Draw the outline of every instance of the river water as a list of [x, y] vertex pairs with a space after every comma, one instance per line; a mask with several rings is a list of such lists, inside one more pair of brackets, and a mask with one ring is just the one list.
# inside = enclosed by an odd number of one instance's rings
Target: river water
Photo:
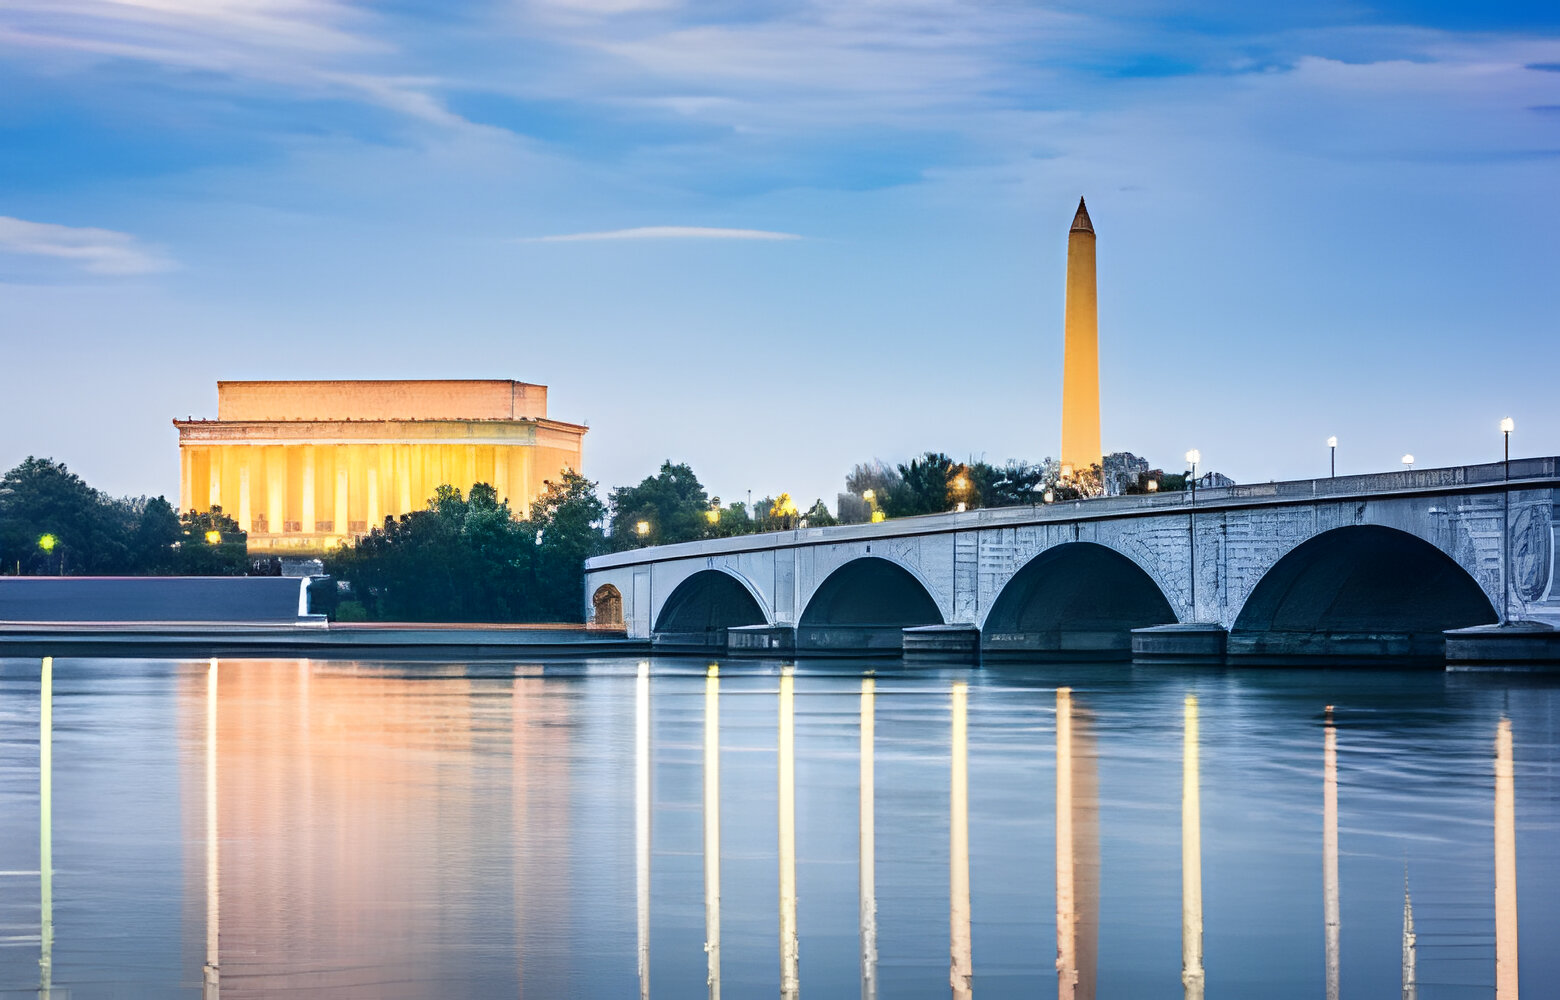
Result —
[[1282, 671], [1040, 665], [942, 669], [879, 663], [656, 660], [425, 664], [313, 661], [0, 660], [0, 996], [139, 997], [697, 997], [714, 984], [729, 997], [1228, 997], [1560, 997], [1560, 685], [1540, 678], [1362, 670]]

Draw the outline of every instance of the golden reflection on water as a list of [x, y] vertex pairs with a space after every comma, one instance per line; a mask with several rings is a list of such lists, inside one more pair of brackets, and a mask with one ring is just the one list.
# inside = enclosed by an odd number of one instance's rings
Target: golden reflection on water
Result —
[[778, 782], [779, 947], [780, 953], [780, 995], [783, 1000], [795, 1000], [799, 995], [799, 946], [797, 920], [795, 813], [794, 704], [794, 666], [782, 668], [779, 685]]
[[54, 928], [53, 924], [52, 803], [53, 768], [53, 657], [45, 657], [42, 661], [40, 675], [39, 778], [40, 957], [39, 962], [39, 997], [46, 998], [52, 994]]
[[719, 730], [719, 680], [718, 665], [711, 664], [707, 671], [705, 686], [703, 800], [704, 832], [703, 836], [707, 970], [708, 997], [712, 1000], [720, 1000], [720, 931], [721, 877]]
[[206, 938], [205, 961], [202, 978], [204, 999], [215, 1000], [220, 994], [220, 918], [221, 912], [220, 867], [220, 833], [218, 799], [219, 783], [218, 760], [218, 686], [219, 666], [217, 658], [211, 658], [207, 674], [205, 760]]
[[950, 983], [954, 1000], [968, 1000], [972, 995], [972, 977], [968, 795], [967, 722], [967, 685], [962, 681], [952, 685], [951, 697], [952, 713], [950, 803]]
[[1514, 818], [1514, 767], [1511, 724], [1509, 718], [1501, 718], [1497, 724], [1496, 743], [1494, 803], [1494, 852], [1496, 943], [1496, 1000], [1517, 1000], [1519, 995], [1516, 860]]
[[[470, 678], [454, 673], [431, 685], [350, 667], [212, 661], [204, 671], [185, 675], [185, 857], [190, 949], [204, 937], [203, 997], [247, 987], [393, 997], [427, 995], [425, 968], [464, 943], [465, 921], [482, 922], [468, 901], [478, 869], [440, 867], [440, 847], [468, 837], [491, 805], [460, 773], [481, 739], [499, 739], [512, 758], [498, 774], [513, 785], [512, 841], [515, 946], [522, 987], [532, 990], [538, 964], [573, 971], [568, 921], [571, 852], [579, 850], [566, 747], [579, 712], [544, 675], [522, 676], [490, 688], [487, 725]], [[1097, 736], [1085, 700], [1066, 687], [1055, 690], [1057, 992], [1059, 1000], [1092, 1000], [1096, 992], [1100, 858]], [[955, 999], [973, 996], [968, 683], [949, 686], [949, 982]], [[780, 993], [783, 999], [799, 997], [795, 715], [796, 675], [788, 666], [779, 677], [777, 780]], [[1517, 1000], [1517, 887], [1512, 724], [1502, 717], [1495, 730], [1494, 802], [1495, 997]], [[722, 966], [721, 677], [713, 664], [702, 677], [703, 868], [708, 995], [719, 998]], [[1191, 694], [1184, 699], [1182, 818], [1182, 982], [1188, 1000], [1204, 996], [1199, 705]], [[859, 919], [861, 995], [870, 1000], [878, 994], [875, 680], [859, 681]], [[652, 678], [643, 663], [634, 680], [634, 879], [638, 984], [642, 1000], [650, 996], [652, 757]], [[53, 660], [42, 660], [39, 702], [40, 996], [53, 990]], [[1330, 705], [1324, 726], [1323, 862], [1326, 995], [1338, 998], [1340, 926], [1337, 733]], [[1414, 904], [1405, 873], [1402, 918], [1402, 1000], [1419, 996]], [[627, 992], [627, 854], [621, 896], [623, 984]], [[429, 912], [453, 923], [430, 934]]]
[[1097, 759], [1091, 724], [1074, 700], [1071, 688], [1059, 688], [1056, 693], [1056, 905], [1058, 1000], [1093, 1000], [1095, 994], [1098, 918], [1099, 852]]
[[1195, 695], [1187, 695], [1184, 705], [1183, 790], [1182, 797], [1182, 980], [1186, 1000], [1201, 1000], [1204, 995], [1202, 882], [1201, 877], [1201, 841], [1198, 705]]
[[649, 970], [651, 821], [650, 700], [649, 663], [643, 661], [639, 666], [636, 682], [635, 734], [636, 844], [636, 893], [637, 969], [641, 1000], [649, 998]]
[[877, 1000], [877, 944], [875, 866], [875, 784], [874, 761], [875, 725], [875, 680], [868, 676], [861, 683], [859, 737], [860, 741], [859, 794], [859, 913], [861, 960], [862, 1000]]

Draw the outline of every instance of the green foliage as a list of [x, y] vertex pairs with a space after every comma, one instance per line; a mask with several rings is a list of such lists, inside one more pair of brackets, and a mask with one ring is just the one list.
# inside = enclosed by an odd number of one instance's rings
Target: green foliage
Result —
[[922, 456], [898, 467], [900, 482], [890, 487], [886, 496], [878, 495], [879, 503], [889, 518], [941, 512], [951, 509], [950, 484], [955, 474], [956, 465], [946, 454], [927, 452]]
[[[29, 574], [210, 575], [241, 575], [247, 570], [246, 537], [219, 509], [181, 518], [165, 498], [114, 499], [91, 487], [60, 463], [31, 456], [0, 478], [0, 572]], [[221, 544], [210, 545], [204, 535], [212, 529], [223, 532]], [[54, 539], [52, 551], [45, 551], [38, 542], [46, 534]]]
[[[619, 487], [613, 490], [610, 497], [613, 548], [620, 550], [653, 544], [668, 544], [707, 537], [709, 525], [706, 516], [710, 502], [705, 490], [688, 465], [665, 460], [657, 475], [644, 479], [639, 485]], [[641, 521], [649, 527], [644, 536], [638, 533], [637, 526]]]
[[604, 550], [601, 524], [605, 511], [590, 480], [568, 471], [559, 482], [550, 482], [533, 506], [529, 520], [517, 521], [489, 484], [477, 483], [466, 497], [453, 486], [440, 486], [427, 509], [391, 519], [351, 547], [343, 548], [325, 559], [328, 574], [350, 583], [355, 600], [342, 603], [337, 615], [359, 613], [348, 605], [359, 604], [366, 618], [378, 620], [487, 621], [581, 621], [584, 560]]

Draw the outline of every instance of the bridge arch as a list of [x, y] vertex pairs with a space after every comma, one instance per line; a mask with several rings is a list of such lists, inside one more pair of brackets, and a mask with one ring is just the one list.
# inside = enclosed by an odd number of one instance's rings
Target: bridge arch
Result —
[[1362, 655], [1434, 661], [1444, 658], [1444, 630], [1497, 622], [1495, 607], [1473, 576], [1442, 550], [1414, 533], [1378, 525], [1353, 525], [1328, 530], [1299, 544], [1270, 567], [1253, 588], [1231, 627], [1229, 653], [1276, 660], [1308, 657]]
[[725, 648], [727, 627], [768, 624], [769, 620], [759, 595], [748, 582], [737, 575], [720, 569], [704, 569], [693, 573], [677, 585], [668, 596], [655, 619], [653, 635], [657, 642], [698, 645]]
[[911, 626], [944, 624], [944, 618], [928, 586], [909, 569], [891, 560], [874, 556], [862, 556], [845, 562], [826, 577], [813, 592], [798, 621], [797, 640], [798, 649], [826, 650], [831, 648], [868, 649], [900, 649], [903, 629]]
[[1152, 576], [1132, 559], [1111, 547], [1094, 542], [1080, 541], [1058, 544], [1039, 553], [1020, 568], [1003, 587], [987, 614], [982, 627], [982, 648], [986, 653], [1100, 659], [1128, 659], [1131, 654], [1131, 629], [1177, 622], [1174, 609]]

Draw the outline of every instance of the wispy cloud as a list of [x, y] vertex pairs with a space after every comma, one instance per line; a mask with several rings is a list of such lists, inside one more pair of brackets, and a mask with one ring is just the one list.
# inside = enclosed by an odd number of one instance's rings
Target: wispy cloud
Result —
[[0, 254], [52, 258], [66, 262], [88, 273], [119, 276], [147, 274], [169, 270], [176, 266], [174, 262], [160, 251], [144, 244], [131, 234], [105, 229], [35, 222], [0, 215]]
[[692, 239], [781, 241], [803, 239], [799, 234], [784, 232], [752, 229], [678, 226], [651, 226], [607, 231], [552, 235], [522, 239], [521, 242], [575, 242], [621, 240]]

